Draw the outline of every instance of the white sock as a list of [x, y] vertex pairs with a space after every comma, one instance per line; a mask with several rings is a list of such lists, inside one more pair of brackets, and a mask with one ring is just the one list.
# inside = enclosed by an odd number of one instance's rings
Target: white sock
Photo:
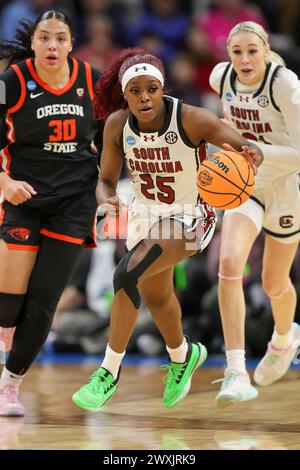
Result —
[[19, 387], [21, 384], [24, 377], [24, 375], [20, 376], [16, 374], [14, 374], [8, 370], [7, 370], [5, 366], [4, 365], [2, 372], [0, 380], [0, 389], [2, 389], [7, 385], [13, 385]]
[[230, 350], [226, 350], [226, 354], [227, 366], [228, 369], [237, 371], [238, 372], [246, 372], [245, 361], [245, 350], [243, 349], [232, 349]]
[[282, 335], [277, 332], [277, 331], [275, 327], [274, 330], [271, 341], [272, 346], [279, 349], [285, 349], [289, 347], [291, 345], [293, 337], [293, 331], [292, 326], [291, 328], [287, 333]]
[[121, 362], [124, 356], [126, 351], [122, 353], [118, 353], [114, 351], [110, 348], [109, 344], [107, 344], [104, 360], [101, 365], [101, 367], [103, 367], [109, 371], [113, 376], [114, 379], [118, 378], [117, 377]]
[[188, 344], [186, 339], [184, 336], [183, 342], [178, 347], [173, 349], [166, 346], [167, 351], [169, 354], [172, 363], [173, 362], [180, 363], [184, 363], [186, 359], [186, 357], [188, 350]]

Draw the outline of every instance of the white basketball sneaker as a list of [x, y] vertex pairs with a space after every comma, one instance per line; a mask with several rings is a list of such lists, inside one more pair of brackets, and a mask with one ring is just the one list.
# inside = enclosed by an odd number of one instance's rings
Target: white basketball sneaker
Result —
[[250, 378], [247, 372], [238, 372], [234, 370], [226, 369], [224, 378], [219, 380], [214, 381], [213, 383], [222, 382], [221, 390], [217, 395], [215, 399], [219, 407], [226, 407], [235, 403], [250, 400], [255, 398], [259, 395], [257, 391], [251, 384]]
[[2, 389], [0, 389], [0, 416], [24, 416], [25, 412], [24, 406], [20, 402], [18, 397], [19, 393], [19, 387], [12, 385], [8, 384]]
[[294, 323], [292, 324], [293, 334], [293, 339], [291, 345], [285, 349], [278, 349], [273, 346], [271, 342], [269, 342], [267, 352], [257, 366], [254, 373], [254, 379], [257, 384], [261, 386], [267, 386], [279, 380], [287, 371], [297, 353], [297, 351], [300, 346], [300, 325]]

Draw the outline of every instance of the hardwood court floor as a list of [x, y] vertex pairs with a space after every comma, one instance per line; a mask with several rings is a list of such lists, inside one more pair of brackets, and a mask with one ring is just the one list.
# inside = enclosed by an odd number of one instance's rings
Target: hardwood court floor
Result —
[[237, 406], [219, 410], [213, 401], [220, 384], [211, 385], [212, 380], [222, 377], [222, 371], [218, 369], [201, 369], [195, 373], [190, 394], [181, 404], [172, 409], [164, 409], [161, 402], [163, 372], [159, 371], [159, 367], [145, 366], [123, 368], [119, 390], [115, 396], [105, 406], [101, 412], [95, 413], [84, 412], [73, 405], [70, 398], [73, 392], [86, 381], [95, 366], [85, 365], [57, 365], [53, 366], [35, 365], [24, 381], [21, 398], [27, 410], [26, 418], [0, 418], [0, 449], [59, 449], [148, 450], [229, 449], [300, 449], [300, 408], [299, 404], [300, 370], [296, 369], [289, 372], [283, 381], [261, 390], [258, 399], [243, 403]]

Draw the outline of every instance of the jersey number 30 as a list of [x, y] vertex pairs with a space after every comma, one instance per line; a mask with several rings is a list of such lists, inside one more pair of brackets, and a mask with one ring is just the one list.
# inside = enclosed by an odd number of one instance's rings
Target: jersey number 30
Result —
[[[157, 199], [163, 203], [172, 204], [175, 199], [175, 193], [173, 189], [168, 183], [174, 183], [175, 180], [174, 177], [167, 177], [157, 176], [153, 178], [150, 174], [141, 174], [140, 179], [144, 182], [141, 185], [141, 191], [144, 196], [148, 199], [154, 200]], [[149, 192], [155, 188], [155, 192]]]
[[65, 120], [51, 120], [49, 123], [49, 127], [53, 127], [52, 131], [53, 131], [52, 135], [49, 136], [49, 141], [52, 142], [56, 142], [69, 141], [73, 140], [76, 136], [76, 123], [75, 119], [67, 119]]

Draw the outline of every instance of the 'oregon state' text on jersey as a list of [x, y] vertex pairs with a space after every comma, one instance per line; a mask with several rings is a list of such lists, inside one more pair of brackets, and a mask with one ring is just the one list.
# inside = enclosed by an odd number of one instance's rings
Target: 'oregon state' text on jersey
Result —
[[198, 197], [196, 189], [196, 172], [200, 163], [200, 148], [203, 149], [204, 145], [196, 146], [189, 141], [184, 132], [181, 121], [181, 101], [172, 97], [164, 96], [167, 112], [164, 125], [160, 131], [143, 133], [136, 128], [134, 116], [130, 112], [124, 127], [123, 134], [123, 146], [127, 166], [130, 172], [136, 202], [144, 205], [145, 207], [156, 211], [155, 205], [159, 213], [166, 214], [173, 212], [171, 206], [175, 205], [181, 211], [193, 213], [198, 201]]
[[95, 185], [97, 177], [98, 154], [96, 149], [93, 145], [93, 140], [97, 129], [93, 117], [93, 84], [91, 66], [73, 58], [69, 58], [70, 72], [70, 78], [67, 84], [61, 89], [53, 88], [41, 80], [35, 71], [33, 59], [30, 58], [12, 67], [20, 82], [20, 95], [15, 105], [8, 109], [5, 116], [7, 145], [1, 151], [2, 168], [14, 179], [27, 181], [37, 191], [37, 195], [25, 204], [33, 205], [39, 201], [59, 198], [77, 193]]

